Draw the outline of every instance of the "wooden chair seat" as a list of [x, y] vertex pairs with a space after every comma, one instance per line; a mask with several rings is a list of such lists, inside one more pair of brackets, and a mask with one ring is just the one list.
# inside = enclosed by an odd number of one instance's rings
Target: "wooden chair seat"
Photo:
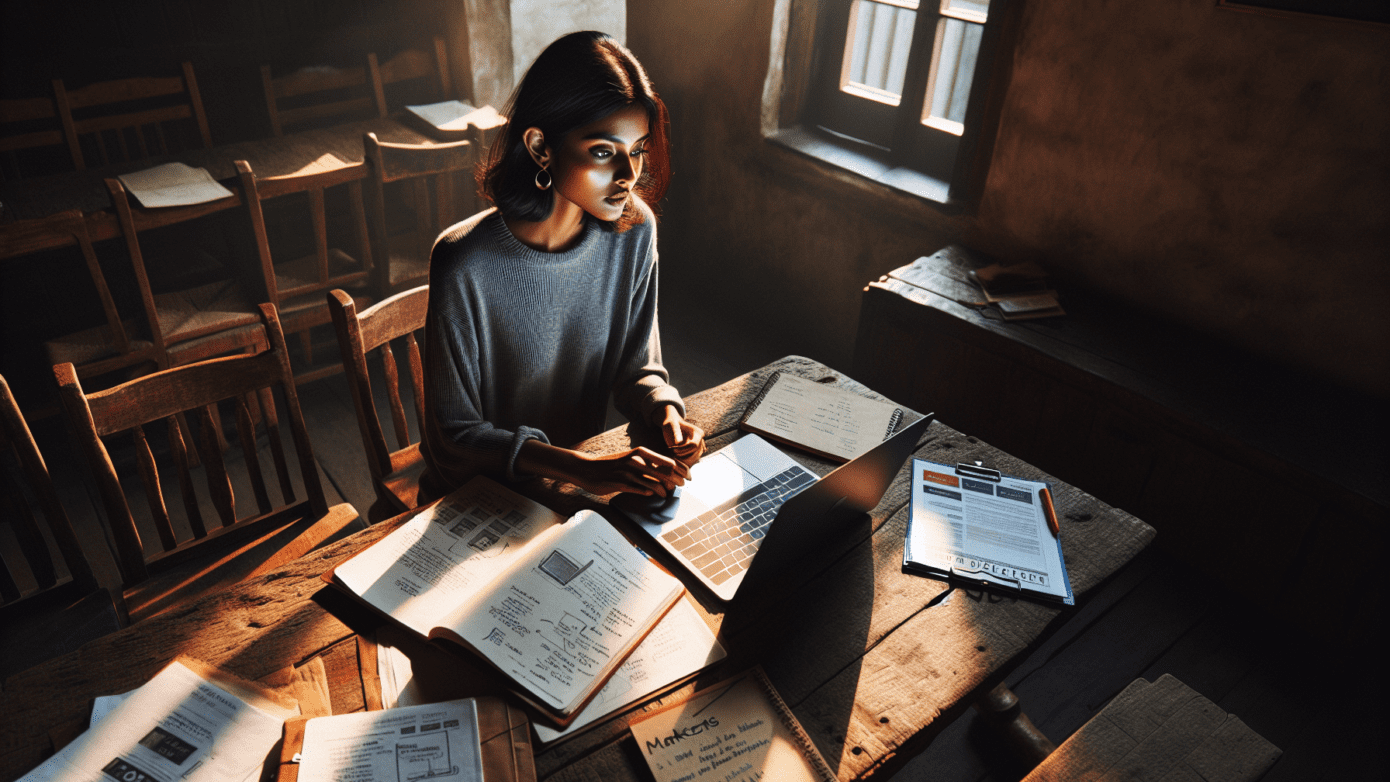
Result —
[[[299, 405], [284, 336], [273, 306], [259, 306], [265, 351], [205, 360], [157, 372], [104, 391], [84, 392], [71, 364], [55, 367], [62, 403], [99, 491], [129, 613], [133, 621], [167, 610], [200, 593], [279, 567], [347, 529], [358, 516], [350, 505], [328, 507]], [[230, 470], [222, 440], [223, 407], [232, 409], [243, 471]], [[123, 484], [106, 442], [130, 444], [135, 475]], [[290, 432], [298, 469], [294, 476], [282, 444], [281, 413]], [[200, 497], [189, 451], [199, 451], [208, 494]], [[268, 448], [274, 487], [263, 472], [262, 437]], [[250, 486], [251, 501], [238, 508], [237, 487]], [[165, 486], [179, 486], [180, 504], [166, 502]], [[131, 508], [148, 508], [150, 514], [137, 519]], [[272, 503], [271, 489], [279, 489], [280, 503]], [[204, 519], [217, 519], [221, 527], [210, 527]], [[198, 421], [197, 434], [184, 418]], [[284, 400], [283, 410], [276, 400], [276, 388]]]
[[[120, 368], [111, 364], [124, 363], [124, 354], [117, 345], [111, 344], [109, 327], [103, 325], [90, 328], [46, 341], [45, 348], [49, 364], [72, 363], [79, 366], [92, 365], [86, 373], [95, 375]], [[150, 355], [154, 347], [153, 342], [147, 339], [129, 339], [127, 343], [128, 352]], [[143, 327], [132, 319], [126, 319], [121, 322], [127, 333], [138, 333]]]
[[[313, 305], [322, 309], [323, 288], [320, 279], [317, 256], [310, 255], [275, 264], [274, 270], [279, 296], [292, 297], [315, 294]], [[329, 247], [327, 254], [329, 278], [349, 284], [365, 282], [369, 270], [364, 268], [362, 262], [336, 247]], [[282, 322], [286, 307], [281, 307]]]
[[[418, 442], [412, 442], [402, 392], [403, 383], [391, 342], [403, 343], [412, 393], [407, 397], [414, 402], [417, 425], [423, 413], [423, 375], [420, 351], [416, 333], [423, 330], [428, 301], [428, 286], [422, 286], [388, 298], [359, 313], [357, 302], [342, 289], [329, 292], [329, 305], [369, 467], [378, 499], [368, 511], [368, 519], [374, 523], [415, 507], [418, 501], [419, 477], [424, 467]], [[388, 444], [376, 407], [367, 355], [378, 350], [396, 447], [394, 451]]]
[[258, 328], [259, 321], [251, 300], [235, 280], [222, 280], [194, 288], [154, 296], [160, 328], [168, 344], [181, 342], [240, 327]]

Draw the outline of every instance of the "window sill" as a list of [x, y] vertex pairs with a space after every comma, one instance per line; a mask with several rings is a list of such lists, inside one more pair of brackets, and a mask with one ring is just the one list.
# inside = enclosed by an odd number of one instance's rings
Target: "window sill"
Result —
[[870, 187], [869, 182], [898, 194], [904, 194], [925, 202], [938, 211], [945, 213], [961, 212], [961, 205], [949, 197], [949, 183], [939, 180], [916, 171], [884, 162], [872, 147], [847, 140], [842, 141], [802, 126], [779, 130], [765, 137], [770, 142], [842, 172], [847, 172]]

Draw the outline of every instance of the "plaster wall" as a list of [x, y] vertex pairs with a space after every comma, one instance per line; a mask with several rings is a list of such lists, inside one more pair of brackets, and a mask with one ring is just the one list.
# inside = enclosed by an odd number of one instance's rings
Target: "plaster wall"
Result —
[[988, 181], [977, 214], [947, 219], [930, 206], [878, 195], [795, 163], [760, 138], [759, 120], [774, 4], [693, 0], [643, 0], [628, 9], [628, 39], [672, 109], [675, 175], [662, 222], [663, 296], [702, 297], [714, 312], [758, 313], [767, 323], [796, 335], [799, 351], [842, 367], [850, 364], [861, 287], [882, 273], [955, 240], [1008, 259], [1038, 258], [1068, 283], [1091, 287], [1224, 340], [1349, 385], [1390, 395], [1390, 46], [1390, 29], [1309, 18], [1290, 19], [1218, 10], [1212, 0], [1026, 2]]

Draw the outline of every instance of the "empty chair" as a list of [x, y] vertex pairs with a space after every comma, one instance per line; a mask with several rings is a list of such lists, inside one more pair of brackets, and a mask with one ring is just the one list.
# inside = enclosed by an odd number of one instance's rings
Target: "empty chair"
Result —
[[194, 139], [204, 148], [213, 146], [210, 131], [191, 62], [183, 62], [180, 76], [127, 78], [100, 82], [69, 91], [61, 79], [53, 80], [53, 88], [74, 166], [78, 169], [124, 160], [136, 160], [193, 146]]
[[[310, 550], [344, 528], [357, 517], [351, 504], [328, 507], [298, 402], [283, 335], [273, 307], [263, 303], [258, 312], [270, 348], [259, 353], [216, 358], [154, 373], [101, 392], [85, 393], [70, 364], [55, 367], [62, 403], [100, 494], [132, 622], [156, 613], [198, 594], [280, 566]], [[231, 470], [218, 441], [222, 403], [233, 411], [245, 473]], [[123, 485], [106, 445], [128, 437], [121, 445], [132, 452], [140, 482]], [[281, 411], [291, 432], [300, 487], [295, 486], [280, 432]], [[194, 447], [201, 453], [207, 489], [205, 501], [198, 496], [188, 451]], [[275, 486], [265, 479], [258, 443], [258, 422], [270, 452]], [[200, 421], [196, 439], [177, 419], [181, 412]], [[164, 486], [179, 485], [180, 506], [165, 501]], [[249, 485], [252, 501], [238, 501], [234, 484]], [[131, 510], [147, 506], [149, 517], [140, 525]], [[158, 544], [146, 543], [140, 527], [153, 530]], [[277, 387], [285, 402], [282, 412], [274, 398]], [[277, 491], [282, 502], [272, 505], [271, 491]]]
[[7, 226], [1, 256], [18, 255], [41, 248], [72, 246], [79, 248], [104, 319], [103, 324], [44, 342], [50, 364], [72, 362], [81, 377], [94, 376], [147, 363], [152, 369], [158, 362], [158, 351], [148, 336], [148, 323], [124, 319], [118, 308], [91, 240], [86, 217], [79, 210], [68, 210], [41, 219], [21, 221]]
[[289, 129], [371, 118], [378, 114], [378, 104], [369, 85], [368, 66], [341, 68], [323, 65], [306, 67], [287, 75], [275, 77], [269, 64], [261, 67], [262, 84], [272, 130], [275, 136], [281, 136]]
[[[331, 321], [324, 296], [330, 289], [365, 285], [372, 268], [372, 256], [361, 189], [366, 164], [356, 164], [334, 169], [258, 179], [247, 161], [236, 161], [259, 259], [261, 273], [265, 288], [265, 299], [277, 307], [285, 332], [301, 334], [306, 366], [314, 363], [309, 330]], [[306, 203], [298, 223], [274, 237], [291, 248], [273, 253], [264, 206], [266, 202], [292, 201], [296, 196]], [[347, 210], [336, 214], [346, 217], [346, 224], [339, 227], [349, 241], [351, 253], [329, 243], [329, 215], [325, 207], [330, 190], [342, 188], [347, 201]], [[301, 371], [298, 376], [300, 383], [341, 370], [336, 362], [329, 366]], [[292, 209], [277, 209], [282, 218], [292, 217]], [[296, 246], [304, 237], [312, 237], [312, 245]], [[364, 296], [360, 300], [365, 307], [368, 299]]]
[[[0, 640], [0, 678], [76, 648], [86, 641], [119, 629], [125, 616], [110, 592], [100, 586], [52, 481], [48, 468], [4, 377], [0, 375], [0, 524], [9, 524], [18, 546], [13, 562], [0, 562], [0, 625], [6, 629]], [[55, 552], [44, 538], [45, 527], [56, 548]]]
[[[423, 330], [428, 300], [428, 286], [422, 286], [393, 296], [360, 313], [351, 297], [339, 289], [329, 293], [329, 303], [373, 483], [378, 500], [368, 512], [369, 521], [375, 522], [416, 507], [419, 477], [423, 467], [418, 441], [412, 443], [402, 391], [402, 378], [391, 342], [398, 339], [405, 348], [411, 395], [418, 423], [423, 410], [423, 380], [420, 348], [415, 333]], [[373, 351], [378, 351], [393, 429], [395, 449], [388, 444], [377, 410], [368, 358]]]
[[[65, 138], [54, 98], [47, 96], [39, 98], [12, 98], [0, 99], [0, 181], [22, 179], [26, 176], [39, 175], [69, 168], [70, 156], [65, 150]], [[46, 148], [50, 155], [34, 152]]]
[[[444, 39], [435, 36], [432, 40], [432, 50], [418, 49], [404, 49], [380, 65], [375, 54], [369, 54], [369, 68], [371, 72], [375, 99], [379, 116], [383, 117], [409, 103], [437, 102], [455, 98]], [[416, 84], [401, 87], [399, 91], [409, 96], [404, 100], [391, 100], [388, 91], [397, 92], [394, 88], [407, 82]]]
[[[264, 336], [254, 304], [237, 278], [214, 269], [189, 280], [186, 286], [174, 281], [158, 279], [147, 265], [143, 246], [150, 230], [198, 219], [236, 205], [237, 201], [231, 197], [203, 204], [147, 209], [132, 203], [120, 180], [107, 178], [106, 183], [124, 239], [160, 367], [167, 368], [238, 350], [254, 349], [264, 343]], [[190, 265], [194, 264], [195, 247], [179, 248], [183, 259]]]
[[[434, 242], [442, 230], [475, 211], [472, 171], [481, 145], [479, 139], [437, 145], [421, 146], [380, 142], [372, 132], [364, 135], [365, 161], [371, 172], [370, 203], [373, 250], [376, 267], [372, 288], [380, 298], [426, 283], [428, 278], [429, 255]], [[462, 180], [465, 190], [460, 194], [458, 180]]]

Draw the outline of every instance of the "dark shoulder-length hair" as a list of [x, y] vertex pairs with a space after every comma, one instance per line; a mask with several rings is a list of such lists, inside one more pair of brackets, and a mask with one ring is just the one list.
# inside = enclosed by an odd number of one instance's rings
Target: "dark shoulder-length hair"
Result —
[[[568, 34], [551, 43], [532, 64], [513, 95], [505, 112], [508, 120], [504, 133], [492, 144], [486, 163], [477, 170], [478, 190], [510, 218], [537, 222], [548, 217], [553, 207], [553, 189], [541, 190], [534, 184], [538, 168], [526, 148], [522, 135], [527, 128], [538, 127], [551, 147], [556, 147], [571, 131], [601, 119], [618, 110], [638, 104], [646, 109], [650, 132], [642, 175], [634, 185], [634, 192], [654, 210], [665, 193], [669, 179], [669, 120], [666, 108], [643, 69], [631, 52], [605, 33], [590, 31]], [[644, 220], [642, 214], [630, 200], [615, 228], [620, 232]]]

